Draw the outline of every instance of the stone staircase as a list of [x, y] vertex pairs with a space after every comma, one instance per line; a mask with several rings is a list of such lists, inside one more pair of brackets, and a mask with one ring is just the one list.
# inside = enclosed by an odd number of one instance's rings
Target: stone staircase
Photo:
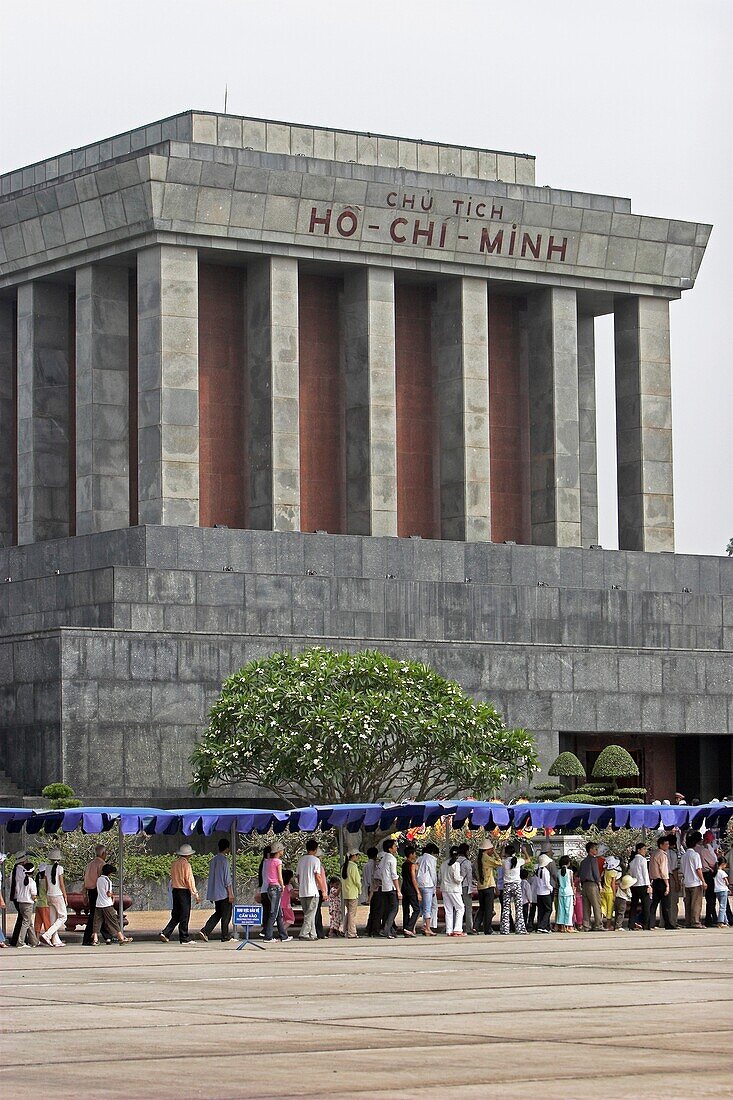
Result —
[[8, 777], [4, 771], [0, 769], [0, 805], [5, 806], [23, 806], [23, 791]]

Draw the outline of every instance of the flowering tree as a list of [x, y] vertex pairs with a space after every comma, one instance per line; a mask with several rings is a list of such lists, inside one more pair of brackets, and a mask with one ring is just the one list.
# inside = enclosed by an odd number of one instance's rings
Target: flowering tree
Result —
[[465, 796], [490, 797], [503, 786], [529, 776], [537, 766], [533, 740], [526, 731], [508, 729], [491, 704], [473, 701], [455, 682], [444, 679], [426, 664], [395, 660], [379, 652], [339, 653], [317, 646], [295, 655], [280, 653], [250, 663], [224, 683], [221, 694], [209, 713], [209, 726], [191, 756], [194, 791], [206, 792], [211, 786], [246, 782], [264, 787], [288, 804], [421, 800]]

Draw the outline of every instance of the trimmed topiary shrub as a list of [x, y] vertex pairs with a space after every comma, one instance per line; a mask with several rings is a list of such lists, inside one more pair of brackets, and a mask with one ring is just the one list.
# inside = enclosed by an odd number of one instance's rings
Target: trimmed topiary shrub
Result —
[[586, 773], [584, 768], [578, 757], [568, 751], [560, 753], [560, 754], [549, 768], [548, 775], [563, 777], [585, 778]]
[[638, 767], [629, 753], [619, 745], [610, 745], [602, 750], [594, 765], [591, 776], [596, 779], [613, 779], [640, 775]]

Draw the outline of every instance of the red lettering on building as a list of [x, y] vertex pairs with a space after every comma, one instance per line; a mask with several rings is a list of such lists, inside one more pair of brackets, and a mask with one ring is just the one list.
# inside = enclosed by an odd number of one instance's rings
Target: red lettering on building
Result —
[[358, 226], [358, 220], [356, 214], [350, 210], [345, 210], [336, 218], [336, 228], [338, 233], [344, 237], [351, 237], [355, 233]]
[[503, 206], [497, 207], [492, 204], [491, 216], [492, 220], [494, 218], [501, 220], [503, 216]]
[[391, 207], [395, 207], [397, 198], [397, 192], [390, 192], [387, 196], [387, 205]]
[[413, 230], [412, 243], [416, 246], [419, 242], [419, 238], [425, 238], [427, 247], [432, 246], [432, 241], [434, 226], [434, 222], [429, 220], [427, 229], [420, 229], [420, 220], [416, 219]]
[[425, 195], [421, 197], [420, 204], [423, 211], [427, 212], [431, 210], [433, 205], [433, 197]]
[[324, 228], [324, 235], [328, 235], [330, 231], [330, 225], [332, 213], [332, 209], [328, 207], [325, 217], [318, 217], [318, 208], [314, 206], [312, 208], [309, 227], [309, 232], [314, 233], [317, 225], [322, 225]]
[[409, 196], [407, 195], [403, 195], [402, 204], [403, 209], [409, 208], [414, 209], [415, 198], [414, 194]]
[[484, 226], [481, 233], [480, 247], [479, 251], [482, 252], [501, 254], [503, 241], [503, 230], [497, 231], [492, 242], [490, 231]]
[[567, 237], [562, 237], [562, 243], [556, 246], [554, 236], [550, 236], [547, 249], [547, 253], [546, 260], [551, 260], [554, 253], [558, 253], [560, 262], [565, 262], [567, 243]]
[[398, 235], [397, 231], [397, 227], [401, 225], [407, 225], [407, 219], [400, 217], [393, 220], [390, 226], [390, 230], [389, 230], [391, 239], [396, 243], [405, 243], [406, 239], [406, 235]]
[[533, 242], [531, 235], [525, 232], [522, 237], [521, 251], [521, 255], [524, 259], [528, 249], [535, 259], [539, 259], [542, 239], [542, 234], [537, 234]]
[[475, 215], [478, 217], [484, 217], [485, 213], [486, 203], [482, 202], [478, 202], [475, 207]]

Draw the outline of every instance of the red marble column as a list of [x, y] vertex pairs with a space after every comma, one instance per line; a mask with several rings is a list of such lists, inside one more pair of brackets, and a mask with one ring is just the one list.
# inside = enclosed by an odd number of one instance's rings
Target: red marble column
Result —
[[299, 277], [299, 378], [301, 531], [323, 530], [333, 533], [345, 533], [344, 403], [340, 348], [339, 297], [342, 280], [302, 273]]
[[247, 519], [245, 426], [246, 422], [244, 291], [244, 275], [240, 268], [199, 264], [199, 430], [200, 526], [210, 526], [219, 523], [235, 528], [245, 528]]
[[395, 289], [395, 336], [398, 536], [418, 535], [427, 538], [440, 538], [438, 486], [438, 436], [435, 414], [431, 330], [431, 307], [433, 291], [431, 286], [396, 284]]
[[528, 407], [521, 376], [519, 309], [520, 299], [504, 295], [489, 293], [489, 400], [492, 542], [511, 540], [521, 543], [530, 543], [528, 497]]

